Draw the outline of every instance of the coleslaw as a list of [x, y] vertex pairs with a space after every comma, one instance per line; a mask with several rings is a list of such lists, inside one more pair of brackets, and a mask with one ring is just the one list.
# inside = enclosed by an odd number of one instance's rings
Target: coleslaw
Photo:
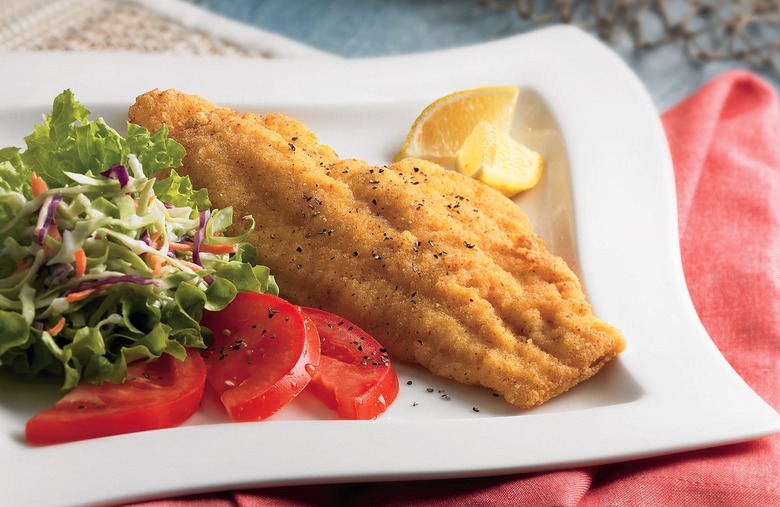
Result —
[[248, 225], [242, 233], [232, 236], [233, 209], [211, 209], [205, 189], [194, 190], [189, 179], [175, 172], [185, 154], [183, 146], [168, 138], [165, 126], [155, 133], [128, 122], [125, 138], [101, 119], [89, 120], [90, 111], [76, 101], [70, 89], [55, 97], [52, 113], [25, 138], [26, 150], [14, 147], [0, 149], [0, 366], [25, 375], [53, 374], [62, 378], [62, 389], [71, 389], [83, 380], [95, 383], [124, 381], [128, 362], [169, 354], [183, 360], [187, 347], [205, 348], [209, 331], [198, 324], [203, 310], [221, 310], [240, 292], [279, 293], [268, 267], [256, 264], [257, 251], [245, 241], [255, 226], [252, 217], [244, 217]]

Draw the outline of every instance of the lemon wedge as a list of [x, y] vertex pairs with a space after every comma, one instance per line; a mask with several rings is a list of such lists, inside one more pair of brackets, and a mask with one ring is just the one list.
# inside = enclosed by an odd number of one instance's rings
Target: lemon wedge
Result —
[[506, 86], [490, 86], [454, 92], [442, 97], [425, 107], [413, 123], [402, 147], [392, 160], [396, 161], [408, 157], [426, 159], [442, 165], [453, 165], [458, 152], [466, 139], [480, 122], [486, 122], [500, 131], [508, 131], [513, 120], [519, 91], [518, 87]]
[[510, 197], [537, 184], [543, 173], [544, 162], [542, 156], [511, 137], [507, 129], [498, 128], [490, 122], [480, 122], [464, 141], [457, 155], [455, 166], [458, 171], [466, 175], [477, 179]]

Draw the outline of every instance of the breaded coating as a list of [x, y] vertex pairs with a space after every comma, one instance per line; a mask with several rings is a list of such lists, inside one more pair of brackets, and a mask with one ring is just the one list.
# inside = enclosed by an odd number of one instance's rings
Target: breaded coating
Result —
[[168, 123], [172, 136], [188, 150], [181, 173], [189, 174], [195, 187], [207, 187], [215, 207], [233, 206], [235, 216], [253, 215], [258, 225], [250, 240], [260, 251], [259, 262], [269, 266], [280, 286], [282, 296], [294, 303], [326, 309], [358, 324], [383, 344], [393, 358], [418, 363], [435, 374], [467, 384], [478, 384], [495, 391], [516, 407], [527, 408], [541, 404], [591, 376], [626, 347], [622, 333], [595, 317], [577, 278], [562, 259], [549, 253], [518, 206], [496, 191], [475, 180], [423, 160], [408, 159], [389, 166], [373, 166], [358, 160], [340, 159], [301, 124], [280, 115], [243, 115], [179, 92], [154, 90], [140, 97], [130, 111], [130, 120], [152, 129]]

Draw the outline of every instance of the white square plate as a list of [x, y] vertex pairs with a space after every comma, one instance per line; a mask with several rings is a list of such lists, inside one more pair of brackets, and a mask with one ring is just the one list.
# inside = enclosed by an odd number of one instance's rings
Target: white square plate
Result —
[[411, 365], [398, 365], [402, 391], [392, 408], [377, 421], [339, 421], [304, 397], [267, 422], [232, 424], [209, 404], [184, 427], [32, 449], [23, 442], [24, 422], [37, 410], [51, 404], [58, 396], [50, 384], [23, 384], [7, 375], [0, 376], [0, 486], [8, 505], [61, 505], [121, 502], [200, 491], [270, 485], [507, 474], [612, 462], [748, 440], [780, 431], [780, 417], [747, 386], [721, 356], [702, 327], [691, 304], [683, 276], [678, 246], [674, 181], [670, 157], [658, 115], [640, 82], [610, 50], [575, 28], [556, 27], [488, 44], [429, 54], [362, 60], [267, 60], [196, 58], [156, 55], [72, 53], [0, 54], [5, 79], [0, 90], [0, 146], [22, 146], [22, 139], [51, 107], [52, 98], [70, 87], [82, 103], [121, 131], [134, 97], [153, 88], [174, 87], [241, 110], [265, 113], [279, 110], [301, 120], [341, 155], [387, 164], [418, 113], [433, 99], [455, 90], [497, 84], [517, 85], [523, 89], [513, 134], [544, 154], [549, 165], [541, 184], [517, 200], [553, 251], [564, 257], [580, 275], [597, 315], [623, 330], [629, 348], [597, 376], [537, 409], [520, 412], [493, 398], [486, 390], [464, 387], [438, 379]]

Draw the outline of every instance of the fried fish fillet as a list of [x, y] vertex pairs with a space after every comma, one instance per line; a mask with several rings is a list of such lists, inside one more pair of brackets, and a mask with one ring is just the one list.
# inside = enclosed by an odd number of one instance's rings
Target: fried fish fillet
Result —
[[625, 348], [624, 338], [618, 330], [594, 316], [578, 279], [562, 259], [549, 253], [527, 219], [512, 201], [481, 183], [423, 160], [408, 159], [389, 166], [373, 166], [359, 160], [341, 159], [302, 124], [282, 115], [243, 114], [173, 90], [153, 90], [139, 97], [129, 112], [129, 120], [154, 130], [167, 124], [171, 135], [188, 150], [182, 170], [197, 187], [207, 187], [215, 207], [233, 206], [236, 216], [253, 215], [258, 224], [250, 239], [260, 252], [259, 262], [269, 266], [279, 283], [283, 296], [294, 303], [326, 309], [356, 323], [377, 338], [394, 358], [418, 363], [437, 375], [493, 390], [521, 409], [539, 405], [595, 374]]

